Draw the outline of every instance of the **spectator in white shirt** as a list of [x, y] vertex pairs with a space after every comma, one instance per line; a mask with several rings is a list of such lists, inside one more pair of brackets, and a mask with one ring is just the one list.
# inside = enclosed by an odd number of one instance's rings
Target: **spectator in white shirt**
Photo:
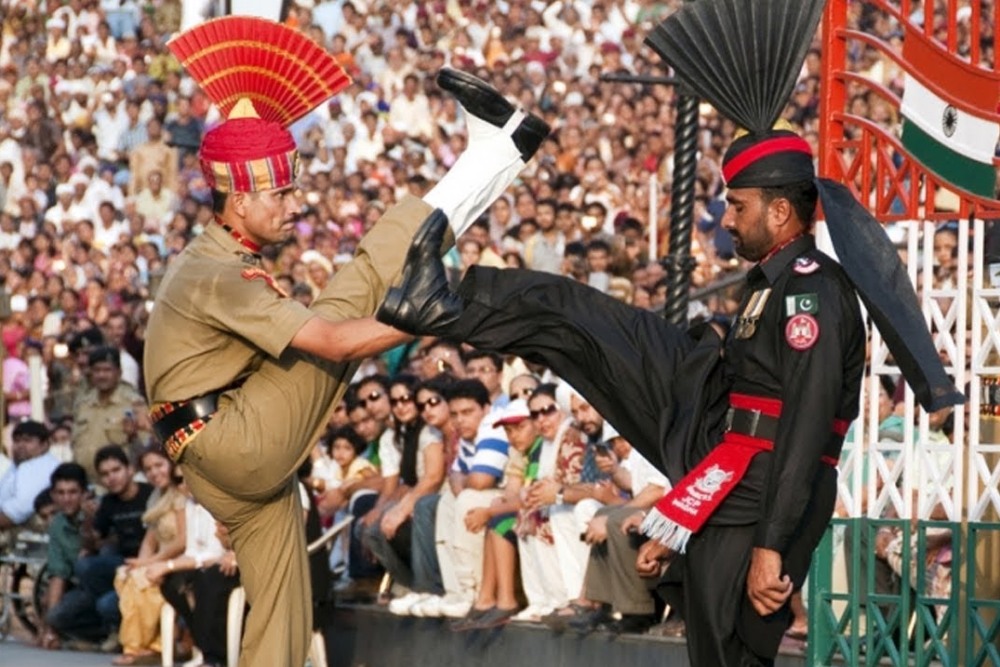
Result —
[[49, 432], [43, 424], [28, 420], [15, 425], [12, 436], [13, 443], [12, 456], [13, 464], [0, 478], [0, 529], [9, 529], [22, 525], [27, 522], [34, 512], [34, 501], [37, 495], [49, 486], [50, 476], [59, 463], [58, 459], [49, 452]]

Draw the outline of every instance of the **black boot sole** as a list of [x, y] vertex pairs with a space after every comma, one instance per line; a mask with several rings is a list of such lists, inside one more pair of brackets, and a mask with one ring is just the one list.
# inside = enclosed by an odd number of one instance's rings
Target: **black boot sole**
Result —
[[503, 127], [514, 113], [515, 107], [497, 91], [484, 81], [472, 75], [462, 71], [443, 67], [437, 74], [437, 82], [440, 87], [453, 95], [467, 112], [499, 128]]
[[[503, 127], [515, 112], [515, 107], [497, 91], [479, 78], [465, 72], [448, 68], [442, 68], [437, 75], [437, 82], [440, 87], [453, 95], [467, 112], [499, 128]], [[512, 140], [519, 152], [523, 161], [528, 162], [551, 131], [549, 125], [536, 115], [530, 113], [518, 126], [512, 134]]]

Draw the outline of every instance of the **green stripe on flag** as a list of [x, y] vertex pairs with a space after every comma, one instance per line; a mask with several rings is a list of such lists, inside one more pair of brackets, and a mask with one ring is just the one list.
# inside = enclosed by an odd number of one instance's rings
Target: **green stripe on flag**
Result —
[[992, 164], [986, 164], [969, 158], [949, 148], [924, 131], [908, 118], [904, 118], [902, 140], [905, 147], [920, 163], [947, 183], [986, 198], [994, 199], [996, 187], [996, 171]]

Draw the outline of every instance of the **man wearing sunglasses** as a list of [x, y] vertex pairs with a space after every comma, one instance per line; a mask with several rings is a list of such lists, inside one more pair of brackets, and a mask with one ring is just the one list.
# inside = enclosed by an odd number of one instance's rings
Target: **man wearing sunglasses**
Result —
[[387, 427], [391, 413], [388, 386], [388, 378], [381, 375], [372, 375], [361, 380], [357, 386], [357, 403], [369, 413], [380, 425], [380, 431]]

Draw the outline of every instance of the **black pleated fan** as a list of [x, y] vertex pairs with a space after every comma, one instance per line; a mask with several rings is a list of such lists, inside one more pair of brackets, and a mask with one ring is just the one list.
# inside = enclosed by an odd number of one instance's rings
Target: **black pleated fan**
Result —
[[676, 75], [723, 114], [753, 134], [765, 134], [772, 128], [788, 101], [821, 16], [825, 0], [698, 0], [684, 3], [682, 8], [660, 23], [646, 39], [646, 43], [675, 69]]

